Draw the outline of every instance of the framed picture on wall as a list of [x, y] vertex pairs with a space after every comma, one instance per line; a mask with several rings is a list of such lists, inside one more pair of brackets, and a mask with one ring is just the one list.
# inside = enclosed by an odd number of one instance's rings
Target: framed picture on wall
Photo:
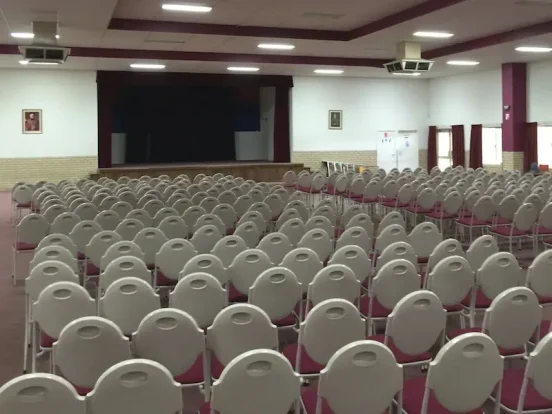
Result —
[[338, 129], [338, 130], [342, 129], [343, 123], [343, 111], [341, 110], [329, 110], [328, 127], [330, 129]]
[[41, 134], [43, 128], [42, 109], [22, 109], [22, 122], [23, 134]]

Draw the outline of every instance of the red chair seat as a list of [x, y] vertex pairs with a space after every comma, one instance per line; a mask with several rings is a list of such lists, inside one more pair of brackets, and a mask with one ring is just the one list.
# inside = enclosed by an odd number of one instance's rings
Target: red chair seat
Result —
[[502, 217], [495, 217], [494, 219], [492, 218], [486, 221], [487, 224], [492, 224], [494, 223], [496, 225], [507, 225], [513, 223], [511, 222], [512, 221]]
[[79, 396], [85, 396], [90, 392], [92, 391], [92, 388], [84, 387], [82, 387], [72, 384], [77, 392]]
[[373, 199], [367, 198], [365, 199], [361, 199], [361, 202], [364, 204], [370, 204], [377, 203], [379, 200], [376, 198], [371, 198]]
[[278, 327], [286, 327], [295, 326], [297, 322], [297, 318], [295, 314], [291, 312], [291, 314], [281, 319], [272, 322]]
[[535, 344], [546, 335], [550, 332], [551, 325], [551, 321], [541, 321], [540, 326], [539, 324], [538, 332], [536, 329], [530, 340], [532, 342]]
[[93, 263], [87, 262], [86, 271], [86, 275], [89, 276], [99, 276], [101, 272], [100, 268], [99, 268], [95, 265]]
[[[420, 414], [422, 409], [422, 404], [425, 390], [426, 378], [422, 376], [410, 379], [409, 379], [404, 382], [403, 393], [403, 409], [409, 414]], [[442, 406], [441, 405], [432, 393], [430, 393], [427, 412], [431, 414], [454, 414]], [[464, 414], [484, 414], [482, 410], [478, 409]]]
[[444, 305], [443, 308], [448, 312], [460, 312], [463, 310], [463, 306], [461, 304], [458, 304], [454, 305]]
[[[428, 351], [418, 355], [410, 355], [403, 352], [398, 349], [394, 344], [390, 337], [388, 340], [387, 346], [393, 353], [398, 363], [401, 364], [413, 363], [427, 361], [431, 360], [431, 355]], [[367, 338], [369, 340], [373, 340], [384, 344], [385, 339], [385, 335], [374, 335]]]
[[382, 198], [381, 201], [382, 204], [389, 203], [393, 203], [393, 206], [396, 201], [396, 198]]
[[498, 227], [493, 227], [490, 229], [490, 233], [498, 234], [499, 235], [508, 237], [510, 236], [514, 236], [514, 237], [527, 235], [528, 233], [527, 231], [523, 231], [516, 228], [515, 227], [513, 228], [509, 226], [502, 226]]
[[21, 242], [18, 242], [13, 245], [13, 246], [17, 252], [23, 251], [30, 251], [36, 249], [36, 248], [38, 245], [37, 244]]
[[540, 304], [552, 304], [552, 297], [548, 297], [542, 296], [537, 295], [538, 299]]
[[[520, 369], [506, 369], [503, 376], [502, 389], [501, 403], [506, 407], [513, 411], [517, 410], [518, 403], [524, 376], [524, 370]], [[545, 398], [537, 392], [531, 381], [529, 381], [523, 406], [523, 411], [529, 411], [548, 410], [552, 409], [552, 401]]]
[[[492, 302], [492, 300], [488, 298], [484, 295], [482, 291], [478, 290], [476, 293], [475, 304], [475, 308], [478, 309], [485, 309], [489, 307]], [[462, 304], [466, 307], [470, 307], [471, 296], [471, 292], [462, 300]]]
[[[483, 328], [479, 327], [476, 327], [474, 328], [455, 329], [448, 332], [447, 337], [448, 339], [452, 339], [457, 337], [463, 334], [468, 333], [476, 332], [481, 333]], [[498, 346], [499, 352], [502, 356], [508, 356], [522, 354], [525, 352], [524, 346], [517, 348], [506, 349]]]
[[178, 280], [172, 279], [167, 277], [158, 269], [156, 274], [157, 276], [156, 282], [157, 286], [175, 286], [178, 282]]
[[426, 264], [428, 263], [429, 257], [418, 257], [418, 264]]
[[410, 206], [404, 209], [406, 210], [406, 211], [411, 213], [422, 214], [427, 214], [433, 211], [433, 209], [425, 209], [419, 206]]
[[336, 239], [338, 238], [344, 233], [345, 229], [341, 228], [336, 228], [334, 232], [334, 235]]
[[218, 359], [214, 353], [213, 351], [211, 354], [210, 366], [211, 365], [210, 369], [212, 378], [217, 379], [219, 378], [222, 373], [225, 367]]
[[[319, 364], [312, 359], [308, 354], [303, 346], [301, 346], [300, 363], [298, 373], [303, 374], [318, 374], [324, 367], [323, 365]], [[282, 353], [288, 360], [295, 369], [296, 363], [297, 351], [300, 345], [296, 344], [290, 344], [283, 349]]]
[[40, 347], [46, 349], [52, 348], [53, 344], [57, 339], [51, 337], [44, 332], [42, 330], [40, 333]]
[[434, 212], [427, 213], [426, 216], [435, 219], [448, 219], [455, 218], [456, 216], [456, 214], [446, 213], [447, 212], [432, 211]]
[[[316, 388], [311, 387], [304, 389], [301, 394], [301, 398], [306, 414], [315, 414], [317, 413], [316, 409], [318, 396]], [[324, 398], [321, 398], [321, 410], [318, 414], [334, 414], [334, 412]], [[386, 414], [389, 412], [386, 410], [381, 414]]]
[[543, 235], [552, 235], [552, 229], [549, 229], [543, 226], [540, 226], [535, 229], [532, 230], [533, 235], [534, 234]]
[[[376, 298], [374, 298], [372, 310], [372, 318], [382, 318], [386, 317], [393, 311], [382, 306]], [[368, 312], [371, 299], [369, 296], [364, 296], [360, 298], [360, 311], [364, 316], [368, 316]]]
[[204, 380], [203, 354], [199, 354], [195, 362], [185, 373], [178, 375], [174, 377], [175, 381], [181, 384], [193, 384], [202, 383]]
[[552, 238], [546, 238], [548, 239], [544, 239], [543, 242], [543, 243], [548, 244], [552, 244]]
[[30, 208], [32, 205], [32, 203], [30, 202], [26, 203], [17, 203], [16, 206], [18, 208]]
[[298, 190], [302, 192], [310, 192], [310, 187], [300, 186], [298, 186]]
[[248, 297], [248, 296], [243, 294], [240, 292], [230, 283], [228, 287], [229, 291], [228, 290], [229, 297], [229, 301], [232, 302], [243, 302], [247, 301]]
[[86, 256], [83, 254], [85, 253], [77, 252], [77, 258], [80, 262], [81, 261], [86, 259]]
[[[226, 235], [233, 235], [235, 231], [235, 228], [230, 228], [226, 230]], [[276, 219], [280, 216], [278, 214], [278, 216], [273, 219], [274, 220], [278, 220]]]
[[462, 217], [457, 220], [457, 223], [464, 225], [471, 226], [486, 226], [487, 224], [484, 220], [480, 220], [473, 217]]

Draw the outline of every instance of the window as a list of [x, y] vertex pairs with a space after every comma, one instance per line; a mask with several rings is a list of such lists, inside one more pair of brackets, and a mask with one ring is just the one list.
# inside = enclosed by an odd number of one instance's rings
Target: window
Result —
[[537, 133], [537, 140], [538, 162], [539, 165], [552, 165], [552, 126], [539, 126]]
[[451, 130], [447, 129], [448, 130], [438, 130], [437, 143], [438, 166], [441, 171], [448, 167], [452, 167], [452, 134]]
[[482, 127], [482, 157], [483, 165], [502, 165], [502, 132], [501, 127]]

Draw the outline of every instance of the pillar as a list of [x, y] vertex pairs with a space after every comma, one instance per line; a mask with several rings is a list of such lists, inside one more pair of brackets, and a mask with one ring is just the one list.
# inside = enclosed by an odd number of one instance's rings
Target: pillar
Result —
[[502, 106], [503, 104], [502, 132], [503, 170], [511, 170], [515, 169], [523, 171], [523, 158], [525, 127], [527, 119], [527, 68], [526, 63], [506, 63], [502, 65]]

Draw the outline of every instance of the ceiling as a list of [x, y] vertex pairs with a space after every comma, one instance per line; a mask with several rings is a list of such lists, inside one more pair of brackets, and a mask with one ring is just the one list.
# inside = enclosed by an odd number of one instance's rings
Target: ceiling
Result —
[[[379, 1], [353, 0], [201, 0], [6, 0], [0, 0], [0, 67], [21, 67], [17, 46], [31, 42], [10, 37], [10, 32], [30, 32], [32, 21], [59, 21], [60, 45], [71, 47], [71, 55], [62, 69], [129, 70], [129, 63], [138, 62], [165, 62], [168, 71], [224, 73], [229, 62], [236, 64], [256, 64], [262, 74], [311, 75], [316, 68], [339, 68], [345, 71], [342, 76], [369, 77], [390, 77], [380, 65], [393, 59], [397, 42], [404, 40], [421, 41], [423, 56], [437, 61], [432, 71], [418, 78], [442, 76], [498, 68], [502, 63], [530, 61], [552, 58], [551, 54], [517, 53], [514, 48], [521, 45], [552, 46], [552, 0], [393, 0]], [[166, 2], [189, 4], [205, 4], [213, 7], [212, 12], [204, 14], [162, 11], [161, 4]], [[256, 45], [262, 42], [292, 43], [296, 48], [291, 51], [261, 51]], [[445, 39], [413, 38], [414, 31], [446, 31], [454, 33], [453, 37]], [[481, 65], [470, 67], [447, 66], [447, 60], [478, 60]]]

